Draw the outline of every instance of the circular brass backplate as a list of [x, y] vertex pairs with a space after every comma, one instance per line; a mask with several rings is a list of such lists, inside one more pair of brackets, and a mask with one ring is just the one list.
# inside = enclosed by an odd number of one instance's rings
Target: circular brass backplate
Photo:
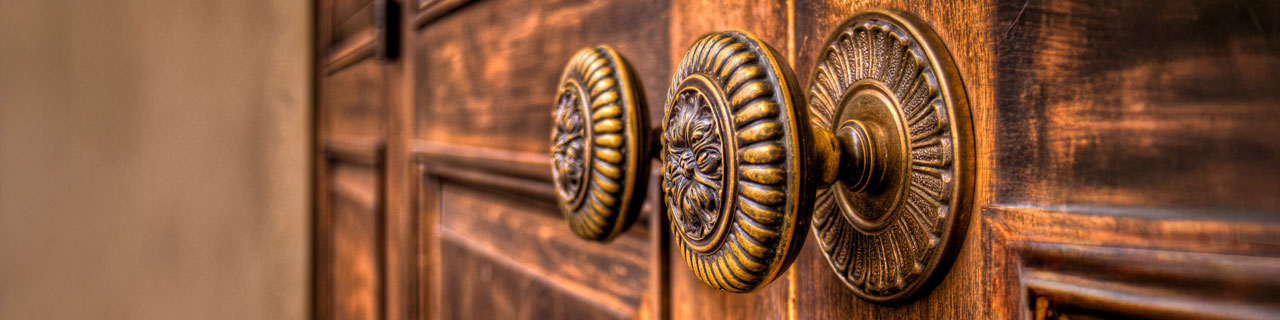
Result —
[[579, 50], [566, 66], [560, 81], [553, 117], [554, 123], [552, 131], [553, 181], [559, 196], [559, 206], [572, 231], [581, 238], [598, 241], [609, 241], [630, 226], [639, 214], [647, 184], [650, 161], [646, 131], [649, 125], [638, 83], [625, 60], [607, 45]]
[[749, 33], [737, 30], [706, 35], [697, 41], [680, 62], [667, 98], [662, 128], [663, 196], [679, 250], [697, 278], [713, 288], [738, 293], [755, 291], [774, 280], [795, 257], [803, 241], [812, 206], [812, 195], [806, 174], [810, 136], [807, 114], [793, 105], [801, 100], [792, 71], [775, 51]]
[[845, 123], [861, 123], [875, 139], [882, 176], [874, 188], [853, 191], [845, 180], [817, 191], [812, 230], [831, 268], [859, 297], [876, 302], [894, 302], [912, 298], [921, 288], [940, 280], [962, 244], [971, 205], [974, 179], [974, 151], [969, 106], [956, 66], [938, 37], [922, 23], [907, 15], [886, 11], [870, 11], [855, 15], [838, 27], [828, 39], [809, 80], [808, 105], [814, 130], [830, 130], [834, 135]]

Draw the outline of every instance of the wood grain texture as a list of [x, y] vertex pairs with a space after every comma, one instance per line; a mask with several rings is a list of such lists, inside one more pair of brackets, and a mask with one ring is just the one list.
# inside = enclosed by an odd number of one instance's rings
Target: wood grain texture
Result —
[[361, 10], [365, 10], [373, 0], [322, 0], [329, 3], [328, 8], [324, 14], [327, 16], [330, 21], [333, 21], [335, 26], [340, 25], [355, 15]]
[[997, 6], [998, 24], [996, 74], [998, 127], [992, 137], [1001, 148], [996, 161], [998, 182], [996, 199], [1002, 203], [1033, 203], [1039, 206], [1142, 207], [1179, 208], [1203, 212], [1205, 218], [1278, 221], [1280, 185], [1262, 182], [1280, 180], [1280, 145], [1272, 138], [1280, 132], [1280, 89], [1280, 5], [1267, 1], [1183, 1], [1135, 1], [1099, 3], [1092, 1], [1004, 1]]
[[388, 278], [390, 266], [386, 246], [386, 199], [383, 170], [386, 153], [386, 141], [380, 137], [330, 136], [323, 141], [319, 150], [323, 157], [322, 167], [324, 182], [318, 185], [324, 194], [315, 216], [314, 261], [315, 277], [313, 306], [316, 318], [375, 319], [387, 314], [387, 287], [399, 287], [397, 283], [389, 286]]
[[411, 186], [414, 197], [412, 204], [413, 212], [417, 217], [417, 245], [416, 258], [417, 283], [413, 284], [417, 292], [417, 314], [420, 319], [441, 319], [441, 282], [443, 278], [440, 236], [440, 193], [441, 183], [438, 178], [426, 175], [426, 166], [417, 162], [414, 171], [415, 180]]
[[319, 104], [323, 136], [385, 137], [387, 131], [388, 111], [391, 100], [387, 93], [390, 88], [384, 69], [377, 61], [367, 59], [336, 72], [330, 77], [321, 79]]
[[383, 313], [383, 293], [384, 281], [381, 270], [384, 263], [381, 242], [382, 230], [381, 198], [379, 185], [381, 181], [376, 167], [355, 166], [336, 163], [332, 168], [331, 210], [332, 215], [328, 258], [331, 296], [332, 316], [342, 319], [378, 319]]
[[[444, 231], [467, 241], [464, 245], [485, 252], [490, 259], [520, 264], [522, 270], [542, 270], [529, 273], [553, 284], [567, 283], [570, 293], [585, 288], [607, 288], [618, 285], [599, 268], [618, 270], [636, 270], [637, 264], [620, 269], [600, 264], [602, 253], [604, 258], [616, 256], [608, 251], [633, 252], [626, 260], [642, 263], [645, 274], [637, 279], [628, 280], [632, 287], [623, 298], [608, 298], [621, 312], [638, 318], [661, 319], [666, 312], [665, 276], [653, 262], [666, 260], [654, 257], [657, 247], [644, 238], [651, 235], [650, 221], [640, 222], [616, 241], [606, 244], [589, 243], [565, 236], [572, 235], [556, 212], [549, 174], [550, 169], [546, 154], [534, 154], [418, 141], [414, 146], [415, 161], [419, 161], [423, 176], [422, 185], [417, 185], [422, 197], [416, 204], [422, 223], [421, 229], [424, 279], [423, 314], [428, 318], [439, 318], [440, 309], [430, 305], [440, 305], [442, 283], [430, 277], [453, 276], [441, 273], [442, 264], [449, 261], [432, 252], [439, 242], [441, 202], [447, 199], [450, 203], [451, 231]], [[643, 221], [656, 216], [655, 208], [646, 203], [640, 212]], [[577, 294], [596, 301], [605, 294]], [[440, 194], [440, 182], [450, 185], [448, 194]], [[644, 245], [643, 256], [635, 252], [639, 245]], [[658, 192], [650, 190], [648, 199], [653, 200]], [[637, 307], [635, 296], [643, 294]], [[509, 248], [503, 251], [489, 248]], [[473, 212], [492, 212], [477, 215]]]
[[497, 193], [514, 194], [529, 198], [531, 205], [548, 208], [554, 208], [557, 195], [551, 180], [551, 172], [550, 155], [543, 153], [515, 152], [498, 149], [466, 146], [447, 143], [438, 143], [416, 140], [412, 148], [415, 158], [422, 163], [428, 174], [448, 180], [453, 183], [469, 185], [473, 187], [486, 189]]
[[1267, 318], [1279, 311], [1273, 294], [1279, 285], [1276, 266], [1280, 261], [1280, 243], [1274, 240], [1280, 225], [1229, 221], [1208, 221], [1193, 217], [1173, 218], [1130, 217], [1124, 212], [1068, 211], [1012, 206], [987, 206], [983, 211], [982, 249], [987, 256], [983, 264], [989, 278], [986, 287], [994, 301], [988, 316], [1001, 318], [1041, 316], [1045, 313], [1102, 317], [1177, 318]]
[[[1274, 314], [1273, 279], [1276, 252], [1275, 227], [1280, 221], [1280, 192], [1274, 184], [1259, 182], [1280, 179], [1280, 145], [1268, 138], [1280, 133], [1279, 110], [1280, 50], [1277, 46], [1280, 5], [1259, 1], [1138, 1], [1101, 4], [1089, 1], [1005, 1], [996, 6], [997, 25], [1004, 26], [996, 37], [996, 126], [990, 138], [1000, 147], [995, 155], [994, 202], [1003, 204], [984, 211], [985, 260], [994, 308], [989, 315], [1002, 317], [1072, 315], [1190, 318], [1250, 318]], [[1119, 261], [1140, 261], [1149, 268], [1135, 271]], [[1051, 247], [1039, 243], [1066, 243], [1082, 246]]]
[[1015, 243], [1022, 259], [1021, 281], [1027, 291], [1022, 307], [1029, 309], [1025, 314], [1038, 319], [1069, 317], [1074, 318], [1243, 319], [1273, 319], [1280, 311], [1280, 305], [1274, 298], [1274, 292], [1280, 289], [1280, 270], [1274, 267], [1280, 259], [1263, 257], [1209, 254], [1154, 250], [1033, 243]]
[[[579, 298], [601, 306], [615, 314], [634, 314], [648, 283], [648, 247], [644, 239], [647, 235], [638, 230], [625, 233], [608, 244], [586, 242], [573, 235], [553, 208], [546, 210], [534, 210], [523, 201], [492, 193], [484, 189], [476, 189], [454, 184], [446, 184], [443, 189], [440, 220], [442, 236], [453, 235], [450, 241], [459, 242], [471, 249], [481, 251], [490, 259], [518, 264], [529, 276], [542, 279]], [[524, 303], [537, 303], [532, 299]]]
[[388, 0], [375, 2], [387, 6], [380, 9], [385, 16], [378, 31], [379, 53], [375, 56], [383, 71], [386, 87], [387, 110], [385, 170], [386, 210], [385, 246], [387, 264], [385, 269], [387, 281], [386, 298], [386, 319], [422, 319], [418, 287], [424, 280], [418, 272], [420, 246], [418, 233], [422, 232], [418, 219], [422, 218], [414, 204], [418, 170], [412, 159], [411, 141], [413, 124], [412, 111], [409, 101], [408, 59], [404, 59], [406, 47], [402, 45], [408, 37], [402, 30], [406, 30], [408, 11], [404, 9], [405, 1]]
[[461, 239], [444, 236], [441, 247], [441, 253], [449, 261], [442, 266], [444, 274], [441, 284], [442, 307], [440, 311], [441, 319], [623, 319], [626, 315], [613, 312], [564, 291], [556, 284], [537, 277], [532, 277], [517, 264], [495, 262], [472, 248], [454, 241]]
[[661, 101], [669, 79], [666, 1], [605, 2], [601, 1], [534, 1], [494, 0], [464, 6], [424, 27], [410, 44], [424, 49], [414, 53], [413, 77], [420, 80], [415, 83], [413, 101], [416, 113], [417, 137], [425, 140], [539, 153], [548, 152], [552, 120], [551, 114], [561, 68], [577, 49], [598, 44], [609, 44], [627, 58], [638, 74], [648, 101]]
[[326, 62], [324, 71], [331, 73], [360, 61], [373, 55], [377, 50], [378, 31], [376, 28], [374, 6], [370, 0], [329, 0], [324, 2], [322, 10], [317, 12], [325, 26], [320, 42], [316, 44]]
[[407, 208], [404, 137], [390, 134], [408, 126], [396, 124], [406, 118], [399, 95], [400, 65], [375, 58], [378, 32], [374, 29], [372, 3], [366, 0], [319, 1], [316, 13], [317, 33], [315, 47], [316, 92], [315, 145], [318, 153], [316, 165], [315, 252], [315, 274], [314, 317], [321, 319], [404, 319], [412, 317], [416, 307], [413, 235], [416, 227]]
[[552, 179], [550, 154], [546, 152], [517, 152], [500, 149], [470, 146], [417, 140], [413, 142], [412, 151], [421, 161], [431, 166], [441, 166], [470, 167], [474, 170], [487, 172], [550, 184]]
[[325, 62], [324, 73], [335, 73], [343, 69], [373, 56], [377, 53], [377, 48], [378, 32], [373, 29], [366, 29], [351, 35], [344, 41], [335, 44], [330, 48], [330, 52], [324, 58]]
[[[606, 318], [637, 316], [643, 318], [1007, 318], [1060, 315], [1166, 317], [1222, 316], [1246, 318], [1274, 313], [1276, 225], [1280, 224], [1280, 188], [1270, 181], [1280, 180], [1280, 146], [1271, 139], [1280, 133], [1280, 89], [1280, 5], [1263, 1], [1143, 1], [1035, 0], [931, 1], [876, 0], [772, 1], [491, 1], [446, 1], [408, 2], [406, 63], [378, 66], [360, 59], [320, 80], [320, 130], [325, 137], [381, 137], [387, 129], [389, 162], [401, 165], [421, 160], [423, 178], [415, 212], [428, 219], [438, 216], [441, 229], [420, 221], [423, 280], [423, 306], [428, 317], [564, 318], [575, 311]], [[696, 279], [671, 245], [663, 211], [646, 204], [646, 225], [603, 247], [575, 240], [555, 213], [547, 152], [556, 79], [566, 59], [579, 48], [599, 44], [615, 46], [640, 74], [652, 119], [661, 119], [672, 67], [694, 40], [706, 33], [734, 29], [750, 31], [779, 50], [800, 81], [807, 81], [821, 46], [834, 27], [858, 11], [882, 7], [917, 16], [936, 32], [955, 60], [970, 101], [977, 151], [974, 209], [961, 252], [940, 282], [917, 300], [894, 305], [871, 304], [857, 298], [833, 274], [811, 238], [790, 271], [757, 294], [737, 295], [712, 290]], [[384, 91], [394, 78], [406, 78], [404, 92]], [[388, 181], [389, 198], [395, 201], [397, 184]]]
[[[668, 77], [666, 1], [601, 2], [597, 1], [445, 1], [433, 1], [415, 11], [418, 29], [409, 32], [408, 51], [416, 149], [427, 173], [445, 184], [445, 191], [472, 190], [466, 198], [456, 193], [441, 194], [438, 198], [447, 207], [441, 210], [442, 226], [441, 237], [468, 251], [505, 268], [508, 281], [487, 285], [474, 266], [451, 268], [449, 259], [442, 259], [444, 277], [439, 288], [443, 318], [456, 318], [459, 310], [508, 311], [499, 318], [566, 318], [564, 307], [585, 306], [597, 309], [587, 314], [629, 317], [638, 314], [643, 295], [651, 289], [647, 232], [638, 222], [631, 231], [608, 245], [589, 244], [573, 238], [560, 216], [555, 214], [548, 156], [551, 118], [559, 72], [572, 53], [581, 48], [601, 44], [613, 45], [633, 66], [646, 88], [651, 100], [660, 97]], [[513, 309], [485, 307], [485, 302], [516, 301]], [[627, 263], [607, 263], [614, 252], [626, 253]], [[536, 226], [537, 234], [511, 226], [513, 221]], [[551, 293], [546, 302], [560, 305], [537, 306], [532, 303]], [[457, 205], [480, 206], [473, 210], [456, 211]]]
[[416, 3], [414, 12], [414, 16], [412, 26], [417, 27], [421, 27], [457, 9], [462, 6], [472, 2], [472, 0], [410, 0], [409, 3]]
[[[902, 1], [797, 1], [795, 11], [796, 75], [802, 81], [808, 81], [823, 44], [838, 25], [855, 13], [874, 8], [893, 10], [916, 16], [936, 33], [955, 61], [969, 100], [977, 152], [974, 208], [988, 201], [992, 182], [990, 168], [991, 156], [998, 147], [983, 138], [990, 135], [994, 89], [992, 85], [992, 49], [990, 45], [993, 26], [989, 5], [980, 1], [948, 1], [926, 2]], [[932, 290], [926, 285], [919, 299], [887, 306], [860, 300], [836, 277], [819, 249], [807, 244], [794, 266], [797, 274], [796, 319], [841, 318], [980, 318], [984, 308], [981, 279], [984, 271], [979, 266], [983, 254], [976, 250], [978, 237], [974, 236], [978, 219], [972, 217], [960, 252], [949, 269], [944, 267], [936, 271], [946, 273]]]
[[[651, 174], [650, 186], [641, 215], [641, 222], [647, 222], [649, 231], [649, 249], [648, 265], [650, 274], [646, 298], [650, 308], [643, 308], [637, 313], [636, 319], [646, 319], [665, 320], [671, 318], [670, 279], [670, 263], [667, 249], [671, 244], [669, 222], [665, 213], [666, 208], [660, 200], [661, 196], [660, 189], [657, 182], [659, 178], [657, 174]], [[656, 167], [651, 170], [657, 171]]]
[[384, 159], [384, 154], [386, 146], [385, 138], [378, 137], [340, 136], [336, 135], [325, 138], [322, 142], [322, 150], [327, 158], [336, 161], [348, 164], [372, 167], [380, 165]]

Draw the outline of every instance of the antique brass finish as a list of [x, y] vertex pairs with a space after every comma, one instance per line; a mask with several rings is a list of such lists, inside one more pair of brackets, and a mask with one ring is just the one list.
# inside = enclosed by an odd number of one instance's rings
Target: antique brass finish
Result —
[[649, 125], [638, 83], [627, 62], [612, 49], [606, 46], [580, 49], [565, 67], [553, 114], [554, 124], [552, 133], [553, 181], [559, 196], [559, 206], [572, 231], [581, 238], [603, 242], [611, 240], [631, 225], [639, 214], [647, 184], [650, 161]]
[[939, 279], [937, 269], [949, 262], [958, 247], [972, 199], [973, 147], [967, 101], [953, 62], [936, 37], [897, 14], [872, 10], [849, 19], [830, 39], [811, 78], [807, 100], [802, 100], [791, 70], [773, 49], [745, 31], [713, 32], [697, 41], [680, 62], [664, 109], [662, 149], [664, 197], [679, 249], [696, 276], [711, 287], [731, 292], [752, 292], [771, 282], [794, 258], [803, 242], [805, 228], [811, 221], [820, 246], [839, 277], [862, 298], [882, 303], [909, 298], [930, 280]]
[[844, 155], [863, 154], [841, 160], [840, 177], [817, 193], [812, 227], [821, 250], [838, 277], [862, 299], [885, 303], [910, 299], [926, 285], [939, 280], [962, 243], [972, 200], [974, 177], [974, 150], [968, 102], [954, 62], [940, 40], [923, 24], [903, 14], [886, 11], [871, 11], [857, 14], [838, 27], [828, 39], [808, 83], [808, 105], [814, 130], [835, 132]]
[[662, 188], [676, 243], [696, 277], [713, 288], [741, 294], [758, 290], [776, 278], [795, 257], [804, 239], [812, 202], [812, 184], [808, 183], [810, 170], [804, 170], [810, 163], [810, 130], [796, 130], [808, 122], [807, 113], [795, 106], [801, 101], [794, 75], [775, 51], [749, 33], [738, 30], [705, 35], [686, 53], [675, 74], [664, 111], [661, 157], [664, 174]]
[[651, 150], [657, 150], [663, 166], [662, 196], [678, 247], [695, 276], [713, 288], [738, 293], [757, 291], [777, 277], [796, 257], [810, 223], [830, 267], [859, 297], [880, 303], [910, 299], [928, 283], [936, 282], [958, 249], [972, 201], [974, 155], [968, 103], [954, 63], [935, 35], [902, 14], [869, 10], [846, 21], [830, 36], [810, 79], [805, 100], [791, 70], [774, 49], [747, 32], [731, 31], [709, 34], [698, 40], [680, 62], [665, 104], [661, 132], [649, 131], [639, 87], [624, 59], [606, 46], [582, 49], [565, 68], [554, 114], [556, 122], [553, 132], [554, 180], [561, 208], [573, 232], [586, 240], [609, 241], [633, 223], [641, 206]]

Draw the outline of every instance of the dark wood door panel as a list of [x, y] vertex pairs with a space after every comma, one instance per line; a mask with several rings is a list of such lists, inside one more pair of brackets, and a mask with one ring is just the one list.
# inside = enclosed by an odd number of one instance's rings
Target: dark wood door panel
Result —
[[1162, 208], [1212, 219], [1261, 219], [1280, 222], [1280, 185], [1270, 182], [1280, 178], [1280, 146], [1273, 137], [1280, 133], [1280, 89], [1280, 6], [1271, 1], [1184, 1], [1132, 1], [1100, 3], [1095, 1], [1005, 1], [998, 4], [998, 24], [1005, 27], [997, 41], [997, 127], [991, 138], [997, 142], [997, 200], [1001, 203], [1025, 203], [1040, 206], [1114, 207], [1140, 209], [1116, 211], [1140, 213], [1142, 208]]
[[[526, 277], [568, 299], [579, 299], [607, 314], [652, 318], [665, 311], [656, 305], [665, 300], [662, 276], [653, 253], [656, 249], [648, 222], [636, 225], [611, 242], [604, 244], [582, 240], [573, 235], [555, 206], [546, 155], [418, 141], [413, 149], [423, 177], [419, 190], [424, 192], [417, 205], [424, 238], [422, 247], [429, 251], [423, 261], [437, 261], [424, 266], [424, 280], [435, 276], [428, 273], [440, 271], [440, 278], [456, 276], [474, 280], [476, 269], [454, 264], [447, 256], [436, 256], [438, 244], [450, 243], [458, 250], [471, 250], [473, 255], [504, 268], [514, 277]], [[436, 299], [455, 299], [451, 302], [439, 301], [442, 306], [423, 311], [428, 317], [453, 313], [441, 313], [452, 304], [482, 301], [492, 292], [453, 288], [448, 286], [471, 286], [460, 280], [434, 280], [426, 290], [478, 295], [474, 297], [451, 297], [447, 294], [429, 296], [423, 305], [435, 304]], [[644, 206], [641, 219], [651, 219], [655, 207]], [[473, 310], [479, 306], [455, 306], [464, 310]], [[512, 289], [506, 294], [516, 294], [523, 291]], [[534, 318], [547, 317], [535, 312]]]
[[991, 317], [1077, 318], [1252, 319], [1273, 318], [1280, 310], [1274, 294], [1280, 285], [1280, 241], [1275, 240], [1280, 228], [1275, 225], [1207, 220], [1192, 217], [1174, 218], [1129, 217], [1088, 212], [1057, 211], [1028, 207], [987, 206], [983, 211], [982, 250], [986, 256], [982, 264], [992, 303]]
[[441, 245], [444, 277], [441, 282], [442, 306], [440, 312], [440, 319], [627, 319], [627, 314], [615, 312], [607, 308], [566, 292], [556, 284], [537, 277], [532, 277], [520, 270], [518, 265], [499, 263], [467, 247], [445, 239]]
[[[317, 270], [319, 315], [359, 318], [424, 316], [428, 318], [634, 318], [720, 319], [1126, 317], [1189, 318], [1265, 318], [1280, 312], [1275, 300], [1280, 202], [1280, 145], [1272, 138], [1280, 133], [1280, 40], [1280, 5], [1265, 1], [1204, 1], [980, 0], [975, 1], [831, 0], [807, 1], [401, 0], [406, 9], [404, 64], [374, 60], [371, 0], [320, 0], [318, 9], [317, 138], [319, 143], [317, 237]], [[660, 125], [673, 66], [698, 37], [710, 32], [737, 29], [753, 33], [779, 51], [804, 88], [823, 44], [836, 26], [857, 12], [883, 7], [915, 16], [934, 31], [954, 59], [970, 103], [977, 160], [973, 210], [961, 250], [943, 276], [918, 299], [884, 306], [857, 298], [832, 271], [814, 239], [807, 237], [795, 263], [770, 285], [747, 295], [716, 291], [699, 282], [674, 246], [654, 180], [640, 223], [608, 245], [574, 237], [556, 209], [548, 152], [557, 79], [571, 54], [583, 47], [607, 44], [626, 57], [641, 80], [650, 118]], [[397, 264], [417, 263], [418, 276], [396, 277]], [[418, 248], [398, 247], [390, 239], [412, 233]], [[412, 220], [393, 204], [383, 217], [384, 204], [412, 201]], [[362, 150], [386, 142], [389, 159]], [[417, 165], [417, 178], [405, 178], [395, 171], [411, 165]], [[418, 256], [397, 260], [398, 250], [417, 250]], [[418, 306], [393, 306], [403, 299], [421, 299]]]
[[996, 40], [994, 120], [990, 138], [995, 144], [992, 205], [983, 210], [984, 276], [991, 284], [992, 314], [1008, 317], [1270, 318], [1277, 312], [1273, 296], [1278, 253], [1275, 228], [1280, 225], [1280, 186], [1258, 182], [1280, 180], [1280, 146], [1271, 137], [1279, 134], [1280, 92], [1273, 89], [1280, 80], [1280, 47], [1276, 47], [1280, 6], [1265, 1], [1130, 1], [1104, 4], [1090, 1], [1001, 2], [996, 5], [997, 25], [1006, 26]]
[[[420, 49], [413, 53], [416, 64], [412, 71], [415, 80], [413, 101], [416, 121], [416, 136], [424, 140], [538, 153], [548, 153], [551, 128], [551, 110], [561, 70], [573, 53], [584, 47], [603, 44], [612, 46], [630, 61], [643, 85], [645, 95], [650, 104], [662, 104], [670, 74], [667, 50], [667, 5], [665, 1], [547, 1], [493, 0], [470, 3], [424, 26], [410, 43]], [[651, 115], [660, 115], [660, 109], [651, 109]]]
[[319, 319], [372, 319], [397, 318], [405, 315], [402, 291], [407, 287], [398, 283], [402, 263], [399, 244], [388, 249], [388, 235], [399, 237], [402, 223], [395, 223], [396, 228], [388, 234], [387, 221], [389, 212], [387, 159], [394, 79], [391, 72], [395, 67], [373, 58], [373, 37], [362, 39], [350, 35], [368, 31], [372, 36], [370, 0], [345, 1], [320, 1], [316, 14], [317, 32], [315, 46], [316, 94], [315, 143], [317, 156], [316, 169], [316, 201], [314, 249], [315, 317]]
[[379, 21], [390, 21], [385, 14], [392, 11], [382, 12], [383, 19], [379, 20], [380, 10], [387, 10], [387, 7], [377, 5], [383, 2], [368, 0], [323, 0], [318, 2], [316, 17], [316, 53], [321, 66], [318, 70], [327, 74], [375, 55], [386, 42], [386, 30], [379, 25]]
[[666, 1], [537, 1], [491, 0], [487, 1], [440, 1], [418, 8], [416, 27], [408, 36], [415, 153], [424, 166], [424, 174], [441, 182], [436, 203], [423, 206], [438, 207], [440, 252], [439, 311], [441, 318], [626, 318], [655, 315], [654, 305], [665, 301], [654, 279], [649, 229], [644, 222], [606, 245], [574, 237], [555, 207], [548, 152], [552, 109], [560, 71], [573, 53], [584, 47], [603, 44], [616, 48], [636, 70], [650, 103], [662, 103], [669, 75]]
[[367, 59], [363, 61], [337, 71], [328, 77], [321, 79], [320, 120], [319, 124], [324, 130], [324, 137], [386, 137], [389, 112], [388, 82], [385, 68], [379, 61]]
[[327, 314], [338, 319], [380, 319], [383, 305], [382, 299], [383, 281], [382, 272], [383, 260], [381, 234], [382, 225], [380, 185], [380, 174], [375, 167], [336, 161], [331, 164], [330, 205], [326, 234], [328, 241], [321, 253], [324, 257], [324, 277], [328, 282], [322, 289], [329, 292], [326, 303], [331, 308]]
[[635, 230], [607, 244], [586, 242], [569, 233], [562, 218], [554, 208], [540, 209], [516, 198], [498, 195], [458, 185], [445, 185], [441, 224], [444, 233], [452, 233], [474, 245], [513, 260], [548, 277], [565, 280], [572, 284], [580, 284], [585, 296], [600, 300], [610, 300], [603, 304], [624, 308], [637, 305], [646, 286], [648, 249], [642, 230]]
[[794, 280], [794, 270], [789, 271], [764, 288], [754, 293], [746, 294], [738, 294], [716, 290], [704, 284], [693, 274], [681, 253], [674, 245], [670, 245], [667, 250], [669, 254], [670, 300], [670, 314], [672, 319], [793, 319], [794, 306], [790, 301], [790, 286]]
[[[530, 202], [519, 197], [463, 185], [445, 182], [441, 196], [440, 234], [442, 242], [470, 251], [479, 258], [505, 266], [515, 276], [530, 278], [554, 289], [560, 294], [584, 301], [610, 314], [629, 315], [634, 314], [648, 286], [648, 267], [649, 249], [645, 233], [637, 230], [624, 235], [607, 244], [587, 242], [573, 235], [553, 207], [529, 206]], [[457, 264], [446, 257], [440, 262], [446, 265], [446, 276], [467, 276], [478, 271], [466, 265]], [[513, 295], [525, 295], [516, 287], [502, 287], [505, 283], [493, 283], [485, 290], [508, 291]], [[533, 299], [517, 300], [513, 303], [524, 304], [540, 303]], [[455, 283], [454, 285], [468, 287], [482, 284]], [[446, 292], [463, 288], [449, 288], [446, 281]]]
[[361, 3], [348, 3], [352, 5], [359, 5], [348, 8], [354, 10], [344, 15], [336, 11], [334, 11], [332, 32], [327, 44], [330, 49], [331, 57], [334, 53], [343, 51], [339, 48], [358, 46], [358, 42], [369, 41], [367, 33], [373, 32], [375, 28], [375, 18], [374, 7], [370, 1], [361, 1]]
[[372, 0], [326, 0], [330, 3], [328, 13], [321, 13], [328, 16], [333, 21], [335, 25], [339, 25], [346, 20], [357, 14], [357, 12], [363, 10], [371, 4]]

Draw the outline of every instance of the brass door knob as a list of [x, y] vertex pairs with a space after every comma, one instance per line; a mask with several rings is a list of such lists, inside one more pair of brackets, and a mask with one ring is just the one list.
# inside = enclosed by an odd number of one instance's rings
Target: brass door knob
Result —
[[833, 270], [859, 297], [880, 303], [906, 299], [935, 277], [958, 249], [972, 202], [974, 156], [968, 103], [953, 61], [934, 34], [913, 20], [889, 11], [868, 11], [846, 21], [829, 39], [810, 78], [808, 90], [801, 92], [790, 68], [777, 52], [747, 32], [732, 31], [709, 34], [698, 40], [680, 62], [665, 105], [661, 139], [662, 188], [677, 245], [695, 276], [713, 288], [733, 292], [752, 292], [771, 282], [795, 259], [811, 221], [817, 241]]
[[712, 33], [697, 40], [680, 61], [668, 94], [658, 138], [650, 137], [640, 88], [625, 60], [607, 46], [582, 49], [566, 67], [557, 97], [552, 138], [554, 181], [561, 209], [573, 232], [584, 239], [608, 241], [626, 229], [637, 217], [644, 192], [652, 140], [659, 140], [657, 157], [662, 161], [662, 196], [678, 248], [696, 277], [713, 288], [738, 293], [757, 291], [779, 276], [797, 256], [809, 225], [831, 269], [859, 297], [884, 304], [911, 298], [940, 279], [958, 251], [968, 223], [974, 188], [974, 147], [968, 101], [954, 61], [935, 34], [913, 17], [892, 11], [874, 10], [857, 14], [839, 26], [824, 44], [804, 92], [789, 66], [775, 50], [746, 31]]
[[777, 52], [751, 34], [739, 30], [704, 35], [687, 51], [675, 72], [664, 110], [660, 155], [664, 174], [661, 187], [677, 246], [696, 277], [713, 288], [736, 293], [752, 292], [771, 282], [794, 259], [803, 240], [812, 205], [814, 164], [812, 135], [807, 128], [807, 114], [796, 106], [803, 105], [794, 75]]
[[817, 191], [812, 227], [819, 246], [836, 275], [861, 298], [884, 304], [913, 298], [925, 287], [940, 281], [962, 244], [972, 206], [975, 177], [975, 149], [969, 103], [955, 63], [938, 36], [922, 22], [907, 14], [875, 9], [855, 15], [837, 27], [825, 42], [807, 85], [808, 108], [818, 141], [834, 141], [842, 151], [839, 163], [825, 165], [825, 188]]
[[562, 75], [553, 114], [552, 146], [554, 186], [559, 196], [559, 206], [572, 231], [581, 238], [603, 242], [611, 240], [631, 225], [639, 214], [647, 184], [650, 161], [648, 140], [649, 126], [643, 96], [639, 91], [640, 86], [627, 62], [612, 49], [605, 45], [579, 50], [566, 66]]

